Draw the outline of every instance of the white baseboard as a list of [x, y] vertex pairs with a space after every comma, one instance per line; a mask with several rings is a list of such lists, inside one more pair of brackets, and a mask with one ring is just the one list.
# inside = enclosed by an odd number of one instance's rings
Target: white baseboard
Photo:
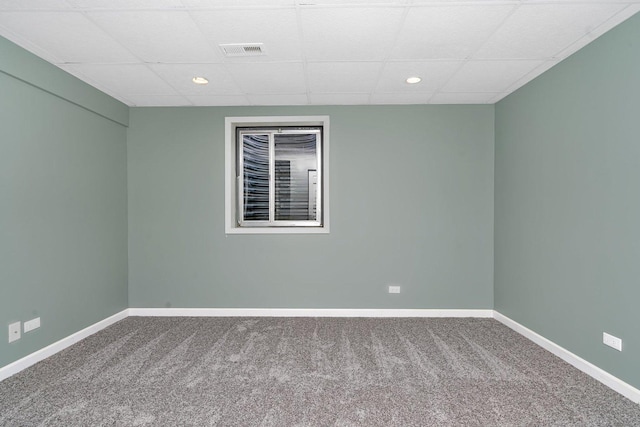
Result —
[[636, 403], [640, 403], [640, 390], [623, 381], [571, 352], [533, 331], [494, 310], [494, 318], [508, 327], [519, 333], [583, 372]]
[[312, 308], [304, 309], [270, 308], [129, 308], [129, 316], [176, 317], [368, 317], [372, 318], [397, 317], [464, 317], [493, 318], [493, 310], [489, 309], [371, 309], [316, 309]]
[[73, 334], [47, 346], [16, 361], [10, 364], [0, 368], [0, 381], [5, 379], [61, 351], [70, 346], [128, 316], [128, 309], [124, 310], [85, 328]]

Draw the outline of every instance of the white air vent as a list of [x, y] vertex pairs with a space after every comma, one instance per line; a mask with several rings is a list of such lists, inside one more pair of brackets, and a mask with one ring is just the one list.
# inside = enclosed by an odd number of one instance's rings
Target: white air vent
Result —
[[225, 56], [230, 57], [235, 57], [258, 56], [266, 54], [265, 49], [262, 43], [238, 43], [236, 44], [221, 44], [219, 45]]

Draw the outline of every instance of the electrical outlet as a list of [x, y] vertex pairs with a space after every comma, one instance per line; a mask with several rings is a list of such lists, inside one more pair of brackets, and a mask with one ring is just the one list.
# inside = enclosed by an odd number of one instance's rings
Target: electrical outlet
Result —
[[621, 339], [611, 335], [604, 332], [603, 333], [603, 342], [604, 344], [613, 348], [619, 351], [622, 351], [622, 341]]
[[24, 322], [23, 330], [26, 333], [38, 328], [41, 326], [40, 321], [40, 317]]
[[21, 322], [16, 322], [9, 325], [8, 330], [9, 335], [8, 338], [8, 342], [10, 343], [20, 339], [21, 337]]
[[396, 294], [400, 293], [401, 287], [396, 285], [390, 285], [388, 288], [388, 292], [391, 294]]

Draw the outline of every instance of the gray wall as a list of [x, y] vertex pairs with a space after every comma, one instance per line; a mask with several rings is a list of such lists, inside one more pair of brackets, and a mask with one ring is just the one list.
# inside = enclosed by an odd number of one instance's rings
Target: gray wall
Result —
[[[403, 107], [229, 108], [132, 108], [128, 133], [129, 245], [129, 298], [131, 307], [261, 307], [324, 308], [493, 308], [493, 206], [494, 106], [407, 106]], [[224, 235], [224, 116], [279, 115], [320, 115], [331, 115], [331, 233], [327, 235]], [[388, 295], [386, 285], [401, 284], [402, 294]]]
[[[126, 128], [117, 122], [128, 120], [127, 107], [75, 79], [5, 40], [0, 38], [0, 202], [0, 341], [0, 366], [5, 365], [107, 317], [127, 307], [126, 166]], [[40, 316], [42, 328], [23, 335], [20, 341], [7, 344], [7, 325], [15, 321], [24, 321]]]
[[[495, 306], [497, 310], [640, 389], [640, 232], [640, 38], [640, 14], [631, 19], [499, 103], [496, 108]], [[624, 351], [620, 353], [601, 344], [603, 330], [623, 339]]]

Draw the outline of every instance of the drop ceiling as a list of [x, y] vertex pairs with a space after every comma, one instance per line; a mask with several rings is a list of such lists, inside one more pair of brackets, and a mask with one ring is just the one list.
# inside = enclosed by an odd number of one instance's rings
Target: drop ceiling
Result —
[[[0, 35], [130, 106], [328, 105], [353, 104], [490, 104], [498, 101], [639, 11], [640, 0], [619, 1], [569, 0], [478, 0], [474, 1], [398, 0], [343, 1], [335, 0], [0, 0]], [[226, 56], [220, 44], [261, 44], [264, 55]], [[191, 78], [198, 76], [207, 77], [209, 85], [194, 85]], [[410, 85], [404, 81], [410, 76], [421, 76], [421, 83]]]

